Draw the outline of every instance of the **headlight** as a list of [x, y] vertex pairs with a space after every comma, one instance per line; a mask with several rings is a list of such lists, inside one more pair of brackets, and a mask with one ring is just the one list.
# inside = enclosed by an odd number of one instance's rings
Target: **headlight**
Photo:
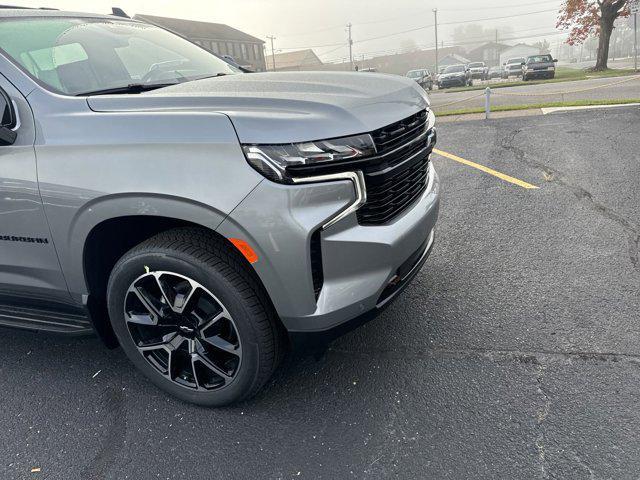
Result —
[[322, 165], [327, 163], [345, 160], [353, 160], [375, 155], [376, 149], [371, 135], [367, 134], [328, 140], [289, 144], [269, 145], [243, 145], [243, 150], [250, 165], [264, 176], [276, 182], [289, 184], [293, 183], [288, 168], [296, 166]]

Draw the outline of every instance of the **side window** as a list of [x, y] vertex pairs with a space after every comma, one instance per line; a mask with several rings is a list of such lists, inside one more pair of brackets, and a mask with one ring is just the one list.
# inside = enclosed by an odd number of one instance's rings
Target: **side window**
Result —
[[0, 89], [0, 146], [12, 145], [16, 141], [17, 133], [12, 130], [16, 125], [16, 118], [14, 112], [13, 106], [9, 97], [4, 90]]
[[14, 113], [12, 104], [9, 97], [4, 90], [0, 88], [0, 126], [5, 127], [10, 129], [15, 127], [16, 119]]

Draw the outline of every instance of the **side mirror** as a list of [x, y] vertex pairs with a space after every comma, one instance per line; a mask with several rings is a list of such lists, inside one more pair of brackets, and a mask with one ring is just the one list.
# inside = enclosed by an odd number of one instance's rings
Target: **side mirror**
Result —
[[11, 129], [15, 127], [16, 121], [16, 117], [12, 102], [6, 94], [0, 90], [0, 146], [14, 145], [17, 137], [17, 133]]
[[551, 60], [555, 63], [556, 63], [559, 61], [556, 59]]
[[524, 66], [525, 64], [525, 62], [521, 62], [521, 65]]

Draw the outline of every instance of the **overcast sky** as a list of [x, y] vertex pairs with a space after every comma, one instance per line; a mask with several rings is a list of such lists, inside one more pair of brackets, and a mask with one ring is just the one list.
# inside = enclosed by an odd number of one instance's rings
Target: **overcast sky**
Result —
[[[396, 51], [410, 41], [423, 48], [434, 47], [433, 8], [438, 8], [439, 43], [451, 44], [453, 30], [458, 22], [473, 21], [488, 28], [510, 25], [515, 33], [504, 43], [533, 42], [546, 38], [553, 45], [562, 38], [555, 29], [555, 20], [562, 0], [310, 0], [48, 0], [7, 0], [3, 3], [36, 7], [45, 6], [68, 10], [108, 13], [113, 5], [120, 7], [130, 15], [141, 13], [223, 23], [230, 25], [265, 40], [267, 35], [274, 35], [276, 51], [312, 47], [326, 61], [340, 60], [348, 55], [346, 23], [353, 22], [354, 54], [357, 58]], [[509, 18], [494, 19], [505, 16], [514, 16]]]

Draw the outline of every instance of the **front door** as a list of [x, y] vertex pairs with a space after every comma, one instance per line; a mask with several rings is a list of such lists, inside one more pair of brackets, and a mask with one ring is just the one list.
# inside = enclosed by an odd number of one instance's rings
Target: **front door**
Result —
[[0, 73], [0, 122], [13, 131], [15, 135], [5, 129], [0, 134], [0, 304], [11, 303], [17, 299], [70, 302], [70, 298], [51, 237], [38, 188], [36, 159], [34, 147], [35, 124], [31, 110], [25, 97]]

